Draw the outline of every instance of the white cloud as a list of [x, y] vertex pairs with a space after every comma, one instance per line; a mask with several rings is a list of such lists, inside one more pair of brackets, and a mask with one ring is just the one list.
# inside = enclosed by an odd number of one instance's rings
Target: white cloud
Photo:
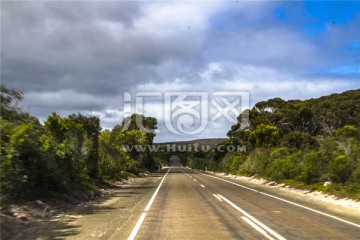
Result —
[[177, 2], [167, 3], [159, 3], [149, 4], [144, 7], [143, 10], [144, 15], [135, 22], [135, 30], [141, 34], [154, 36], [158, 38], [170, 38], [189, 35], [189, 31], [195, 33], [196, 36], [201, 36], [203, 32], [207, 29], [207, 23], [206, 19], [210, 5], [204, 5], [204, 8], [200, 8], [198, 4], [190, 4]]

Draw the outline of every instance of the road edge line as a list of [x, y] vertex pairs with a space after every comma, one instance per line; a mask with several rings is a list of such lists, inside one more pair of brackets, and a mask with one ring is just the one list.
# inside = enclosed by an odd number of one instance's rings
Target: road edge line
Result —
[[220, 194], [217, 195], [221, 198], [231, 206], [247, 217], [249, 219], [255, 224], [262, 229], [276, 238], [280, 240], [286, 240], [286, 238], [285, 238], [261, 222], [241, 208], [231, 201]]
[[267, 238], [270, 240], [272, 240], [274, 239], [270, 236], [269, 236], [267, 232], [259, 226], [257, 225], [252, 221], [248, 218], [244, 216], [240, 217], [252, 227], [256, 230], [262, 234]]
[[288, 200], [263, 192], [259, 191], [255, 189], [250, 188], [237, 183], [232, 182], [228, 180], [224, 179], [214, 176], [207, 174], [206, 174], [199, 172], [200, 174], [217, 179], [222, 181], [227, 182], [232, 184], [257, 193], [273, 198], [299, 207], [319, 214], [336, 220], [341, 222], [346, 223], [353, 226], [360, 228], [360, 225], [346, 220], [327, 213], [322, 212], [318, 210], [302, 205]]
[[164, 176], [158, 186], [144, 210], [137, 222], [129, 237], [128, 236], [128, 240], [132, 240], [135, 239], [136, 236], [150, 208], [158, 193], [162, 184], [163, 183], [165, 178], [171, 169], [171, 166]]

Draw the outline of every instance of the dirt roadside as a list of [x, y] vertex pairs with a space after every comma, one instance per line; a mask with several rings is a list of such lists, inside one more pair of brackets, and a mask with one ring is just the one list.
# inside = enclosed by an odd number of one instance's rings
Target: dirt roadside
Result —
[[76, 204], [60, 205], [55, 206], [39, 200], [19, 205], [13, 205], [9, 207], [1, 213], [1, 240], [12, 239], [30, 240], [37, 239], [41, 240], [50, 239], [107, 239], [116, 232], [122, 231], [133, 211], [139, 208], [143, 209], [141, 203], [144, 198], [151, 194], [151, 190], [156, 186], [158, 181], [162, 176], [159, 174], [152, 174], [141, 178], [133, 178], [117, 184], [114, 188], [104, 190], [104, 194], [89, 201]]

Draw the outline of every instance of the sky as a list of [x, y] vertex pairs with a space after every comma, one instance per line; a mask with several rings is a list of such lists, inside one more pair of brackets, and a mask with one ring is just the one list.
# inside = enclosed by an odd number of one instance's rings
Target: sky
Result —
[[43, 121], [54, 111], [64, 117], [74, 113], [99, 116], [103, 130], [122, 123], [123, 118], [135, 111], [158, 119], [156, 142], [224, 137], [236, 120], [236, 116], [247, 107], [252, 106], [257, 102], [276, 97], [287, 99], [308, 99], [360, 88], [360, 1], [148, 1], [1, 1], [1, 82], [12, 88], [22, 91], [24, 95], [23, 110]]

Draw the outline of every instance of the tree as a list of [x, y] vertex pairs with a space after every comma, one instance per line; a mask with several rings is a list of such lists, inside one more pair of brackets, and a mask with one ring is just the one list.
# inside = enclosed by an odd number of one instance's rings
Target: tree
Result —
[[255, 131], [250, 132], [249, 139], [250, 144], [253, 148], [258, 147], [272, 147], [276, 146], [280, 137], [277, 127], [268, 125], [260, 124], [255, 130]]
[[38, 194], [48, 186], [47, 179], [47, 167], [46, 163], [42, 157], [41, 146], [39, 139], [43, 132], [43, 128], [37, 119], [28, 115], [27, 113], [23, 113], [17, 103], [22, 99], [22, 93], [8, 88], [4, 85], [1, 85], [1, 114], [0, 118], [1, 136], [1, 157], [0, 172], [1, 188], [4, 194], [9, 194], [13, 197], [21, 198], [30, 195]]
[[[156, 135], [157, 123], [157, 119], [150, 117], [145, 117], [142, 115], [134, 114], [124, 120], [122, 127], [125, 135], [129, 140], [128, 144], [133, 146], [138, 145], [142, 146], [149, 145], [153, 144], [153, 140]], [[137, 149], [133, 148], [130, 154], [132, 159], [136, 159], [140, 161], [141, 167], [152, 170], [156, 168], [156, 164], [148, 148], [144, 147], [144, 151], [139, 152]]]
[[98, 138], [101, 131], [100, 123], [100, 119], [95, 116], [84, 116], [80, 114], [76, 115], [74, 114], [69, 116], [69, 120], [73, 120], [75, 124], [77, 124], [81, 126], [85, 133], [85, 137], [88, 141], [87, 152], [87, 159], [86, 157], [87, 168], [89, 176], [96, 179], [98, 176], [98, 164], [99, 146], [99, 142]]
[[[17, 103], [22, 99], [22, 94], [15, 90], [9, 89], [4, 85], [0, 85], [1, 109], [0, 123], [1, 131], [0, 141], [1, 147], [0, 177], [2, 194], [17, 198], [58, 196], [64, 194], [78, 197], [81, 192], [93, 187], [99, 180], [116, 180], [121, 178], [124, 171], [137, 173], [145, 169], [153, 169], [156, 165], [149, 151], [146, 146], [153, 143], [155, 132], [157, 122], [155, 118], [148, 118], [141, 116], [144, 124], [140, 129], [136, 123], [126, 127], [118, 125], [114, 127], [112, 131], [101, 131], [100, 120], [97, 116], [85, 116], [81, 114], [73, 114], [67, 117], [62, 117], [55, 112], [51, 114], [42, 126], [38, 119], [22, 112]], [[139, 146], [143, 147], [139, 152], [136, 147], [128, 152], [123, 148], [124, 145]], [[133, 119], [139, 118], [137, 115], [133, 115]]]
[[1, 113], [1, 117], [6, 120], [12, 121], [16, 121], [20, 119], [22, 114], [21, 110], [18, 104], [23, 98], [23, 94], [19, 91], [14, 90], [9, 88], [5, 85], [4, 84], [0, 84], [0, 95]]
[[360, 134], [358, 134], [358, 130], [356, 126], [352, 125], [346, 125], [341, 128], [339, 128], [336, 132], [337, 136], [344, 138], [351, 138], [356, 137]]
[[140, 130], [147, 134], [147, 139], [149, 140], [149, 144], [152, 144], [153, 142], [154, 137], [156, 136], [157, 122], [156, 118], [150, 117], [144, 117], [143, 115], [137, 114], [132, 114], [131, 116], [124, 119], [122, 123], [123, 129], [123, 130], [127, 131], [132, 130]]
[[349, 160], [346, 155], [338, 155], [331, 160], [329, 166], [329, 174], [331, 179], [335, 182], [344, 183], [349, 180], [350, 177], [352, 172], [351, 169], [351, 165]]

